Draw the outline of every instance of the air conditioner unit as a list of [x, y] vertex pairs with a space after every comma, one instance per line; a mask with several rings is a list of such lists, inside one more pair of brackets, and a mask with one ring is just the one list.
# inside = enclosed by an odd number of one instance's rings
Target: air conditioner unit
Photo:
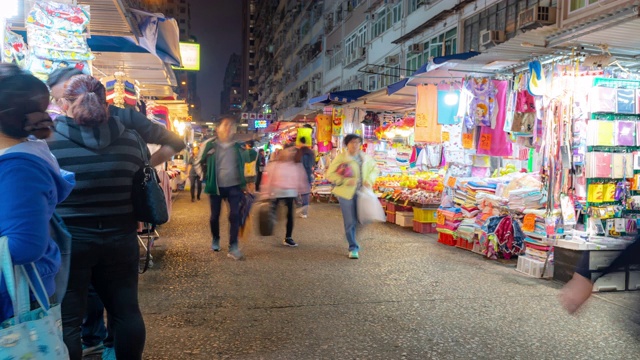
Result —
[[385, 59], [385, 64], [390, 65], [394, 65], [399, 63], [399, 56], [397, 55], [393, 55], [395, 56], [387, 56]]
[[418, 54], [423, 52], [423, 44], [413, 44], [409, 46], [407, 51], [408, 51], [409, 54]]
[[520, 12], [518, 16], [518, 23], [519, 29], [530, 29], [535, 28], [546, 25], [551, 25], [556, 24], [557, 20], [557, 9], [554, 7], [540, 6], [536, 6]]
[[500, 43], [504, 42], [506, 40], [505, 33], [504, 31], [486, 30], [485, 30], [480, 33], [480, 45], [485, 47], [488, 45]]

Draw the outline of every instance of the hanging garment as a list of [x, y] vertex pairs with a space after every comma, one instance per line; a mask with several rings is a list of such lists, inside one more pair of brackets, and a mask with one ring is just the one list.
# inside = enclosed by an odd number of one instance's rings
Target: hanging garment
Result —
[[476, 125], [491, 127], [491, 123], [492, 117], [496, 116], [495, 111], [497, 111], [496, 102], [497, 88], [496, 90], [495, 82], [488, 78], [471, 78], [465, 84], [466, 88], [473, 96], [468, 112], [468, 114], [473, 120]]
[[414, 142], [437, 143], [441, 143], [441, 127], [438, 123], [438, 93], [437, 86], [432, 84], [427, 85], [417, 85], [417, 92], [416, 117]]
[[[438, 124], [444, 125], [457, 124], [456, 116], [458, 112], [459, 101], [460, 95], [460, 91], [438, 91]], [[455, 98], [455, 103], [451, 104], [447, 104], [447, 97]]]
[[481, 127], [480, 140], [478, 147], [477, 153], [492, 156], [512, 156], [512, 145], [508, 138], [508, 134], [503, 130], [506, 117], [506, 98], [508, 85], [507, 81], [494, 80], [493, 83], [497, 93], [495, 104], [495, 109], [498, 113], [497, 121], [495, 129], [486, 126]]
[[426, 151], [427, 165], [429, 168], [437, 168], [441, 165], [443, 158], [443, 148], [441, 144], [433, 144], [425, 146]]

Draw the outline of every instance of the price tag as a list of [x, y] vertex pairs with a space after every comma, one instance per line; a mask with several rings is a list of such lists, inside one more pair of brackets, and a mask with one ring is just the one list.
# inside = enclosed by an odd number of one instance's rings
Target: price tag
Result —
[[490, 134], [482, 134], [480, 138], [480, 141], [479, 148], [483, 150], [489, 150], [491, 149], [491, 145], [492, 135]]
[[536, 216], [535, 214], [528, 214], [524, 216], [522, 228], [523, 231], [532, 232], [535, 230], [535, 226]]
[[453, 188], [455, 187], [457, 182], [457, 178], [451, 176], [448, 178], [447, 185], [448, 187]]
[[463, 148], [468, 149], [472, 149], [473, 147], [473, 134], [471, 133], [467, 134], [463, 134], [462, 137], [462, 144]]
[[443, 213], [439, 211], [437, 213], [437, 224], [440, 225], [444, 225], [445, 223], [445, 217]]
[[446, 142], [450, 141], [450, 133], [448, 132], [442, 132], [442, 142]]

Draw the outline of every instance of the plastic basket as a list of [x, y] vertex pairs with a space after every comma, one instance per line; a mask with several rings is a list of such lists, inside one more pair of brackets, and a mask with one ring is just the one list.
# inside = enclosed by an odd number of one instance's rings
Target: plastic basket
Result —
[[396, 223], [396, 213], [394, 212], [387, 211], [386, 214], [386, 218], [387, 222], [394, 224]]
[[437, 233], [436, 227], [436, 223], [422, 223], [414, 220], [413, 223], [413, 231], [417, 233], [424, 234], [433, 234]]
[[440, 232], [439, 231], [438, 238], [438, 242], [449, 246], [456, 246], [457, 242], [457, 239], [452, 235]]
[[414, 220], [423, 223], [435, 223], [437, 219], [437, 209], [429, 208], [423, 208], [413, 207], [413, 212]]
[[474, 246], [474, 243], [462, 238], [457, 238], [457, 242], [456, 247], [467, 250], [472, 251]]

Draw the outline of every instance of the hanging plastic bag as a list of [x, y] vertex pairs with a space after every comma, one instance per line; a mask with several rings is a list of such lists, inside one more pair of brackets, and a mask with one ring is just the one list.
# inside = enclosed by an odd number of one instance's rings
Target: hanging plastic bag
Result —
[[366, 224], [374, 222], [386, 222], [386, 216], [384, 210], [377, 197], [370, 188], [361, 188], [357, 193], [357, 209], [358, 221], [362, 224]]

